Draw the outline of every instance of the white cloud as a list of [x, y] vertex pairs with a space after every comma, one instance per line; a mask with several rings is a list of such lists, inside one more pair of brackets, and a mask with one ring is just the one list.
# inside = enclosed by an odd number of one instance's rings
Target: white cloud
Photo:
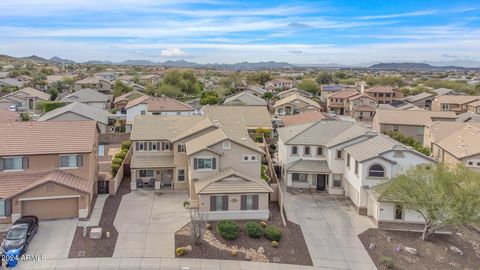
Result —
[[178, 48], [168, 48], [161, 50], [161, 51], [160, 55], [164, 57], [178, 57], [185, 56], [186, 54], [184, 51]]
[[364, 16], [363, 16], [359, 18], [363, 20], [380, 19], [396, 18], [405, 17], [412, 17], [419, 16], [432, 15], [437, 13], [439, 11], [435, 10], [419, 10], [421, 11], [408, 12], [404, 13], [386, 14], [382, 15]]

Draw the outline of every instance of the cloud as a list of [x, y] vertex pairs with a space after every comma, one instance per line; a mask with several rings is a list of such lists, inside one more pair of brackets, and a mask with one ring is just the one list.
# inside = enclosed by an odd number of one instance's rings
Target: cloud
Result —
[[289, 27], [297, 29], [302, 29], [311, 28], [312, 26], [302, 23], [296, 22], [292, 22], [294, 23], [289, 23], [288, 26]]
[[301, 50], [291, 50], [287, 52], [290, 52], [288, 53], [295, 54], [301, 54], [304, 52]]
[[459, 56], [446, 54], [442, 54], [442, 57], [449, 58], [459, 58]]
[[160, 55], [164, 57], [176, 57], [185, 56], [186, 54], [184, 51], [178, 48], [169, 48], [161, 50]]
[[408, 17], [422, 16], [435, 14], [439, 11], [435, 10], [425, 10], [421, 11], [418, 11], [402, 13], [388, 14], [381, 15], [363, 16], [358, 19], [364, 20], [381, 19], [395, 18], [406, 17]]

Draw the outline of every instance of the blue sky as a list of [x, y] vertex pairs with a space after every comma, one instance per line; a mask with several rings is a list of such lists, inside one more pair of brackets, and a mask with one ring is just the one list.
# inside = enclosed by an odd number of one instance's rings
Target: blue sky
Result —
[[156, 61], [182, 59], [203, 63], [231, 63], [245, 61], [284, 61], [300, 64], [323, 64], [328, 63], [355, 64], [379, 61], [448, 61], [462, 59], [480, 61], [480, 1], [413, 1], [409, 0], [397, 1], [349, 1], [345, 0], [327, 1], [226, 1], [209, 0], [201, 1], [177, 0], [87, 0], [67, 1], [63, 0], [0, 0], [0, 53], [16, 56], [38, 55], [45, 57], [57, 56], [77, 61], [96, 60], [120, 61], [130, 59], [145, 59]]

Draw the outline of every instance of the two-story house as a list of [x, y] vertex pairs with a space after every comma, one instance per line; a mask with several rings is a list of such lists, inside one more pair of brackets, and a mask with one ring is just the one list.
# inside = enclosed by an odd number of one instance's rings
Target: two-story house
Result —
[[360, 92], [355, 90], [341, 90], [336, 92], [335, 92], [327, 96], [327, 111], [332, 112], [333, 112], [337, 115], [350, 115], [350, 109], [349, 98], [360, 94]]
[[249, 136], [244, 123], [241, 117], [226, 118], [219, 120], [212, 120], [206, 116], [170, 116], [153, 115], [149, 116], [139, 116], [135, 119], [131, 135], [134, 148], [131, 165], [131, 173], [132, 177], [131, 188], [151, 188], [160, 189], [167, 186], [176, 189], [188, 189], [191, 207], [198, 208], [200, 213], [208, 214], [208, 219], [264, 219], [269, 217], [268, 204], [269, 194], [272, 190], [267, 183], [260, 178], [261, 158], [264, 153]]
[[303, 112], [309, 111], [310, 110], [314, 110], [321, 111], [321, 107], [317, 102], [302, 95], [297, 93], [286, 97], [276, 101], [273, 107], [276, 115], [286, 115], [297, 114]]
[[431, 110], [436, 112], [445, 111], [452, 111], [458, 114], [464, 113], [468, 111], [468, 104], [470, 104], [480, 100], [480, 96], [453, 95], [443, 95], [433, 98]]
[[143, 75], [139, 77], [139, 82], [144, 85], [155, 85], [159, 83], [161, 79], [162, 78], [158, 75], [154, 74], [149, 74], [147, 75]]
[[75, 102], [82, 103], [100, 109], [110, 109], [111, 105], [112, 96], [103, 94], [98, 91], [93, 89], [86, 88], [68, 95], [62, 98], [61, 101], [68, 104]]
[[294, 81], [290, 80], [291, 79], [278, 78], [276, 79], [271, 80], [267, 82], [266, 82], [265, 86], [267, 89], [274, 90], [280, 89], [281, 90], [285, 90], [294, 87]]
[[16, 122], [0, 125], [0, 188], [0, 222], [12, 222], [24, 215], [35, 215], [42, 219], [87, 217], [91, 210], [91, 203], [95, 189], [95, 182], [97, 178], [98, 146], [98, 130], [95, 121], [77, 121], [73, 122]]
[[74, 90], [77, 91], [87, 88], [94, 89], [100, 92], [107, 94], [111, 92], [113, 85], [111, 81], [100, 77], [92, 76], [94, 77], [89, 77], [79, 80], [74, 83]]

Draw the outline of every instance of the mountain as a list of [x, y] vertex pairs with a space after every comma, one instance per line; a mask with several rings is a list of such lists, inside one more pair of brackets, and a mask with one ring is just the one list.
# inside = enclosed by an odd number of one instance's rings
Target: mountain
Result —
[[146, 66], [152, 66], [156, 65], [156, 63], [148, 60], [126, 60], [119, 63], [117, 64], [124, 65], [129, 65]]
[[426, 62], [434, 66], [455, 66], [469, 68], [480, 68], [480, 61], [477, 61], [465, 59], [458, 59], [454, 60], [448, 61]]
[[33, 56], [23, 57], [20, 58], [20, 59], [33, 61], [36, 62], [43, 63], [47, 63], [50, 61], [46, 59], [35, 55], [31, 55]]
[[75, 64], [77, 63], [72, 60], [66, 59], [59, 58], [61, 57], [53, 56], [55, 57], [50, 58], [49, 61], [54, 63], [65, 64]]
[[368, 68], [373, 69], [409, 69], [430, 70], [439, 70], [468, 69], [467, 67], [455, 66], [434, 66], [427, 63], [403, 62], [401, 63], [380, 63], [369, 66]]

